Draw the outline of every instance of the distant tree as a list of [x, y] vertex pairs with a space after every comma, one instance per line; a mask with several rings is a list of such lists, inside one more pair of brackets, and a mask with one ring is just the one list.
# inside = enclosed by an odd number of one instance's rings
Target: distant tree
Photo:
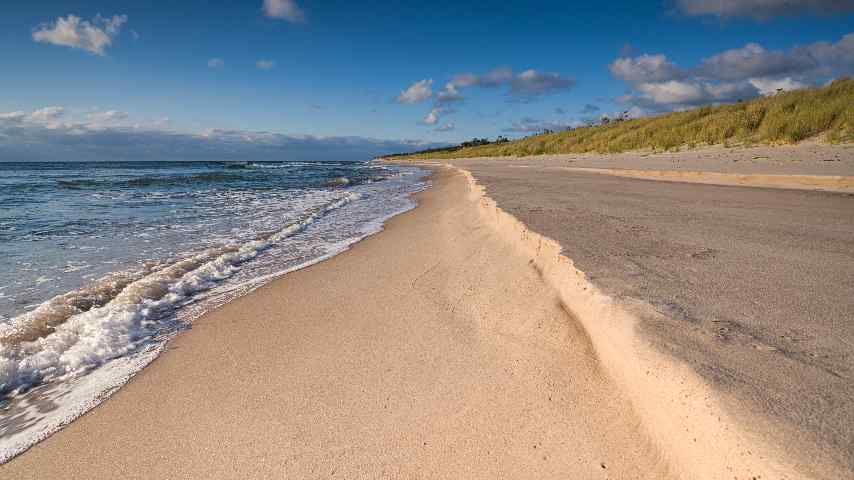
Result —
[[487, 145], [491, 143], [488, 138], [476, 138], [476, 137], [471, 140], [466, 142], [462, 142], [461, 145], [463, 147], [471, 147], [483, 145]]

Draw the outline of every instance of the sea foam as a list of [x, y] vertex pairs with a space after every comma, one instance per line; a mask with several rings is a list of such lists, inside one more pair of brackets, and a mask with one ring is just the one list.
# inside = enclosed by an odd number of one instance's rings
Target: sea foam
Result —
[[[167, 341], [203, 313], [291, 271], [316, 263], [347, 249], [353, 243], [381, 229], [385, 219], [415, 206], [409, 195], [425, 186], [414, 168], [410, 177], [383, 166], [381, 170], [370, 166], [370, 171], [383, 171], [391, 182], [363, 182], [355, 186], [341, 185], [320, 190], [306, 190], [289, 200], [280, 227], [271, 231], [263, 227], [276, 222], [277, 208], [261, 195], [211, 190], [192, 197], [194, 202], [233, 202], [231, 215], [255, 234], [248, 239], [243, 229], [224, 230], [216, 226], [223, 221], [216, 216], [197, 219], [197, 226], [188, 228], [186, 223], [166, 225], [171, 230], [194, 232], [217, 228], [196, 249], [145, 261], [113, 271], [79, 287], [52, 297], [16, 316], [0, 321], [0, 423], [0, 463], [5, 462], [101, 402], [160, 354]], [[134, 196], [167, 203], [187, 193], [151, 191]], [[160, 227], [145, 227], [134, 233], [138, 242], [161, 239]], [[73, 247], [85, 255], [97, 255], [101, 247], [82, 245]], [[99, 266], [122, 265], [106, 257]], [[74, 275], [77, 269], [67, 269], [65, 262], [61, 267], [66, 275]]]

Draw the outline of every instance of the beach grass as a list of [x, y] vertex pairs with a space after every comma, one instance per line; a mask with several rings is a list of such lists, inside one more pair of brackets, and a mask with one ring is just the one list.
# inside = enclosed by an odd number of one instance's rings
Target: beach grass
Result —
[[731, 104], [698, 107], [694, 109], [573, 129], [565, 131], [535, 135], [513, 141], [466, 147], [459, 146], [405, 155], [394, 155], [395, 158], [412, 159], [539, 155], [544, 154], [595, 153], [615, 153], [629, 151], [669, 151], [708, 145], [791, 144], [820, 136], [829, 143], [845, 143], [854, 141], [854, 79], [837, 79], [824, 87], [800, 89]]

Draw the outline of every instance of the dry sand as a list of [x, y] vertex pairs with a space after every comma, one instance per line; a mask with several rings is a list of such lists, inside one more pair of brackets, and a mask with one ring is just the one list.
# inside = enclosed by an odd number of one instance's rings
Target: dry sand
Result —
[[832, 176], [854, 176], [854, 144], [831, 145], [805, 142], [796, 145], [737, 147], [726, 148], [719, 145], [688, 150], [658, 153], [640, 152], [628, 152], [616, 154], [571, 154], [519, 157], [489, 158], [489, 160], [512, 162], [522, 160], [527, 164], [541, 166], [560, 166], [590, 168], [677, 171], [699, 171], [729, 174], [823, 175]]
[[[452, 162], [471, 171], [500, 207], [526, 223], [531, 229], [559, 241], [566, 256], [597, 286], [613, 297], [639, 300], [653, 312], [639, 312], [641, 332], [656, 348], [686, 362], [723, 396], [726, 409], [746, 424], [787, 448], [789, 457], [805, 456], [817, 464], [823, 458], [839, 467], [835, 478], [854, 478], [854, 286], [854, 195], [822, 192], [814, 186], [801, 185], [796, 189], [749, 188], [673, 182], [658, 182], [596, 174], [564, 168], [567, 156], [491, 159], [465, 159]], [[577, 163], [638, 170], [663, 167], [670, 162], [694, 170], [774, 176], [781, 171], [794, 175], [854, 174], [854, 149], [809, 146], [731, 150], [718, 157], [704, 151], [645, 157], [634, 155], [588, 157]], [[762, 164], [734, 160], [764, 155], [773, 159]], [[837, 163], [822, 161], [834, 152], [839, 155]]]
[[590, 173], [608, 174], [618, 176], [654, 180], [721, 185], [793, 189], [818, 190], [836, 192], [854, 192], [854, 176], [822, 175], [792, 175], [770, 174], [741, 174], [723, 173], [703, 171], [631, 169], [570, 167], [564, 167], [568, 170]]
[[473, 190], [470, 177], [442, 168], [434, 175], [435, 187], [419, 195], [418, 209], [390, 220], [386, 230], [333, 259], [289, 275], [200, 319], [190, 331], [178, 337], [166, 353], [105, 403], [0, 469], [1, 478], [572, 478], [788, 478], [822, 475], [822, 468], [789, 455], [733, 421], [719, 406], [717, 395], [688, 368], [649, 347], [636, 333], [631, 308], [602, 295], [560, 252], [560, 246], [532, 232]]
[[606, 155], [596, 154], [570, 154], [496, 158], [466, 159], [462, 162], [481, 160], [521, 168], [532, 168], [606, 174], [655, 180], [724, 185], [752, 186], [773, 188], [817, 190], [854, 193], [854, 145], [830, 145], [815, 143], [802, 143], [797, 145], [740, 147], [725, 148], [719, 145], [679, 152], [653, 153], [630, 152]]

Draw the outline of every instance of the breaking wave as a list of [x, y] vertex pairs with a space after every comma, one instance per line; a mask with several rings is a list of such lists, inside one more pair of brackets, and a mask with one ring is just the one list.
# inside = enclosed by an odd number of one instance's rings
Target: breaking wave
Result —
[[309, 225], [322, 216], [358, 198], [358, 194], [348, 194], [280, 230], [244, 244], [232, 244], [206, 250], [172, 263], [165, 264], [147, 263], [135, 271], [115, 273], [88, 286], [50, 299], [31, 311], [0, 325], [0, 394], [30, 387], [35, 384], [61, 379], [86, 371], [116, 357], [128, 354], [163, 327], [157, 322], [193, 294], [211, 288], [218, 282], [230, 276], [239, 265]]
[[0, 164], [0, 204], [11, 208], [0, 208], [0, 252], [9, 267], [0, 271], [0, 465], [99, 404], [160, 354], [167, 342], [204, 313], [249, 292], [279, 276], [334, 256], [365, 236], [379, 231], [385, 219], [415, 206], [409, 195], [425, 186], [419, 169], [360, 162], [280, 162], [114, 162], [68, 163], [52, 162]]

